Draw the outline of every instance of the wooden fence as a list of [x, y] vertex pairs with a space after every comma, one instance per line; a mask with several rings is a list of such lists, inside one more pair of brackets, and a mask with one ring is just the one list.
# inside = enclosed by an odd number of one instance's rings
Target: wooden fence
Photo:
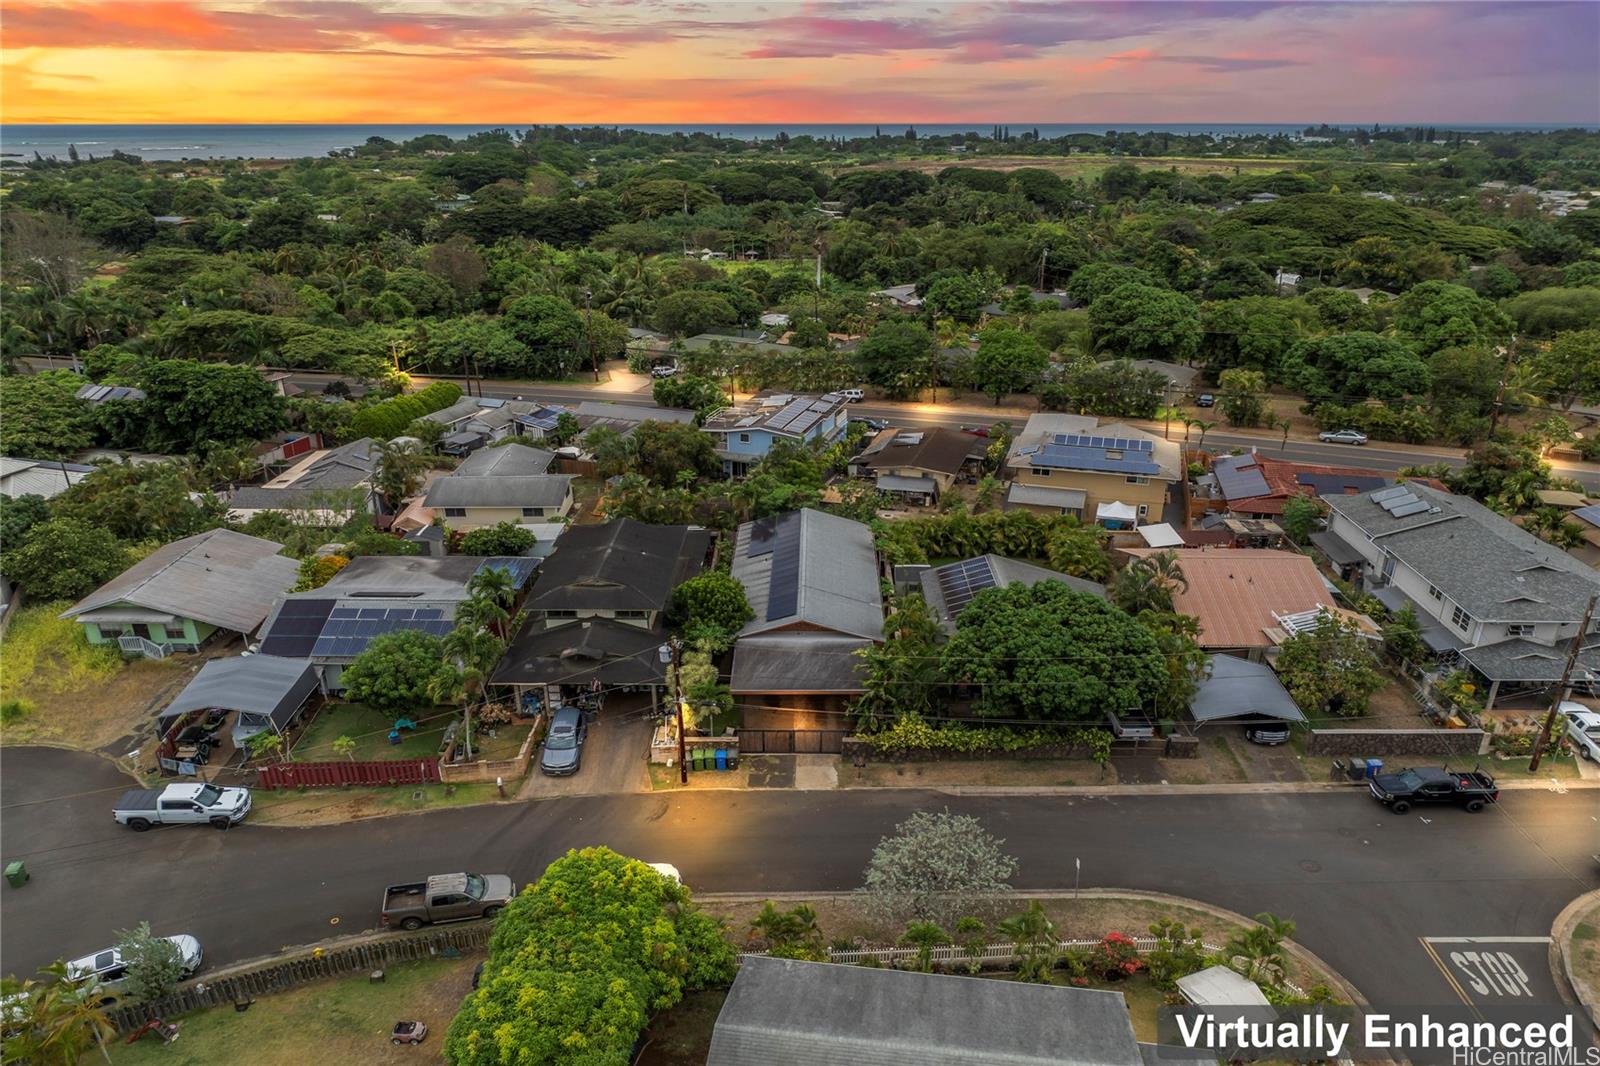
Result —
[[439, 759], [423, 758], [358, 762], [293, 762], [269, 764], [258, 769], [258, 786], [265, 789], [309, 787], [320, 788], [348, 786], [393, 786], [437, 783], [442, 780]]
[[119, 1033], [127, 1033], [155, 1018], [168, 1019], [191, 1011], [249, 1001], [253, 996], [276, 993], [312, 981], [378, 970], [397, 963], [481, 949], [487, 944], [494, 927], [493, 922], [479, 921], [423, 931], [378, 937], [345, 947], [305, 949], [292, 958], [272, 960], [252, 967], [238, 969], [213, 978], [202, 977], [161, 1000], [113, 1007], [106, 1013]]

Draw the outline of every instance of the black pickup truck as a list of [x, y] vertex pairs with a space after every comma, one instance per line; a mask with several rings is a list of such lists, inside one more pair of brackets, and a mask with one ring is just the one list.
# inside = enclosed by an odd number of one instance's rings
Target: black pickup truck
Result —
[[1498, 789], [1492, 775], [1481, 770], [1456, 771], [1446, 768], [1408, 768], [1393, 774], [1379, 774], [1370, 783], [1370, 790], [1375, 799], [1396, 813], [1404, 813], [1416, 804], [1457, 804], [1472, 812], [1481, 811], [1486, 804], [1497, 801]]

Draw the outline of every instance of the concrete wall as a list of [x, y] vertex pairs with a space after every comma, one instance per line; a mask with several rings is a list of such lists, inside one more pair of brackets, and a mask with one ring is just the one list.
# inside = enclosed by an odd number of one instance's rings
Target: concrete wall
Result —
[[1449, 756], [1469, 757], [1486, 754], [1489, 748], [1489, 735], [1478, 729], [1354, 730], [1309, 730], [1305, 754], [1313, 756]]

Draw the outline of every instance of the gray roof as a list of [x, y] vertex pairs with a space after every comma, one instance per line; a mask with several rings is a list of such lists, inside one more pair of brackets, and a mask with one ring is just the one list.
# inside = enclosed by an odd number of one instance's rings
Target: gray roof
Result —
[[[1461, 649], [1458, 654], [1474, 668], [1492, 681], [1554, 684], [1561, 679], [1569, 649], [1567, 641], [1559, 647], [1544, 646], [1524, 639], [1510, 639], [1496, 643]], [[1590, 642], [1580, 650], [1573, 677], [1575, 683], [1584, 683], [1586, 671], [1590, 680], [1600, 680], [1600, 637], [1590, 636]]]
[[14, 498], [26, 495], [36, 495], [47, 499], [59, 494], [82, 479], [96, 468], [88, 465], [50, 460], [33, 460], [5, 457], [0, 459], [0, 485], [5, 496]]
[[710, 531], [699, 527], [650, 525], [629, 519], [618, 519], [599, 525], [572, 525], [556, 542], [555, 548], [546, 560], [526, 607], [530, 610], [664, 610], [676, 585], [703, 571], [711, 539]]
[[314, 591], [325, 597], [373, 596], [388, 593], [398, 597], [425, 597], [463, 600], [469, 597], [465, 586], [484, 564], [486, 558], [478, 556], [454, 555], [439, 557], [397, 556], [360, 556], [353, 559], [320, 589]]
[[666, 632], [602, 618], [586, 619], [548, 628], [542, 619], [531, 619], [516, 637], [490, 678], [492, 684], [586, 684], [597, 680], [604, 685], [661, 684], [665, 679], [665, 668], [659, 661], [658, 648], [666, 639]]
[[847, 403], [839, 392], [831, 392], [820, 396], [813, 394], [768, 393], [723, 409], [704, 422], [703, 427], [707, 432], [721, 433], [760, 431], [804, 440], [820, 422], [832, 416]]
[[1225, 720], [1246, 721], [1268, 719], [1303, 723], [1306, 718], [1269, 666], [1228, 655], [1220, 654], [1212, 657], [1209, 675], [1199, 683], [1191, 705], [1191, 713], [1198, 723]]
[[811, 508], [743, 524], [737, 529], [731, 574], [743, 584], [754, 616], [739, 632], [740, 637], [786, 628], [798, 624], [875, 641], [882, 637], [883, 607], [872, 531], [864, 524]]
[[498, 477], [541, 475], [547, 473], [555, 458], [554, 452], [521, 444], [511, 443], [478, 450], [462, 461], [451, 476], [458, 477], [468, 477], [493, 475]]
[[697, 415], [693, 410], [593, 401], [585, 401], [578, 404], [575, 410], [578, 417], [610, 422], [632, 422], [655, 421], [682, 424], [691, 424]]
[[298, 561], [279, 554], [282, 544], [225, 529], [215, 529], [163, 546], [62, 613], [63, 618], [122, 602], [187, 618], [232, 631], [250, 634], [260, 625], [277, 599], [298, 581]]
[[1019, 505], [1046, 506], [1080, 510], [1085, 506], [1087, 494], [1086, 490], [1034, 485], [1017, 482], [1011, 482], [1008, 488], [1005, 502], [1008, 506]]
[[1258, 465], [1255, 453], [1246, 453], [1235, 456], [1222, 456], [1214, 460], [1212, 470], [1224, 498], [1230, 500], [1268, 495], [1272, 490]]
[[1120, 993], [1009, 981], [747, 956], [717, 1018], [706, 1066], [1026, 1066], [1034, 1063], [1061, 1066], [1143, 1066], [1124, 997]]
[[1557, 621], [1574, 622], [1581, 618], [1589, 596], [1600, 590], [1600, 574], [1473, 500], [1411, 481], [1402, 486], [1428, 508], [1398, 517], [1373, 498], [1396, 490], [1323, 497], [1328, 506], [1371, 536], [1375, 545], [1410, 567], [1478, 620], [1517, 622]]
[[856, 465], [875, 471], [889, 469], [921, 469], [956, 475], [974, 455], [982, 455], [988, 443], [973, 435], [940, 427], [927, 429], [886, 429], [878, 433], [851, 462]]
[[804, 633], [779, 633], [741, 638], [734, 647], [730, 686], [733, 693], [754, 693], [855, 694], [865, 691], [865, 667], [856, 651], [873, 646], [873, 641], [830, 634]]
[[315, 493], [354, 488], [369, 483], [377, 466], [378, 452], [371, 438], [361, 439], [328, 451], [313, 459], [290, 483], [282, 485], [245, 486], [235, 489], [229, 498], [230, 508], [238, 510], [261, 510], [289, 508], [312, 502]]
[[1104, 585], [1031, 564], [992, 554], [988, 554], [923, 571], [919, 576], [923, 596], [944, 630], [953, 635], [956, 631], [956, 620], [975, 594], [987, 588], [1020, 584], [1029, 587], [1046, 580], [1059, 581], [1072, 589], [1104, 598], [1106, 593]]
[[1215, 965], [1177, 979], [1178, 989], [1190, 1002], [1198, 1006], [1227, 1007], [1271, 1007], [1270, 1002], [1257, 984], [1224, 965]]
[[533, 415], [546, 405], [536, 401], [465, 396], [449, 407], [424, 415], [423, 420], [449, 426], [461, 423], [460, 429], [477, 429], [486, 431], [505, 427], [520, 417]]
[[303, 660], [260, 655], [209, 660], [159, 715], [158, 722], [163, 730], [166, 722], [191, 711], [214, 708], [268, 715], [281, 725], [289, 719], [317, 687], [317, 679], [311, 664]]
[[567, 498], [574, 475], [495, 476], [472, 476], [452, 475], [435, 480], [427, 489], [425, 503], [429, 508], [452, 507], [475, 508], [559, 507]]

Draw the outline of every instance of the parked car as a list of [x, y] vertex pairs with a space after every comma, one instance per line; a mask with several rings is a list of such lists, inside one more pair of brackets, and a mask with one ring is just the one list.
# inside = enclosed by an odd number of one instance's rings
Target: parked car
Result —
[[251, 796], [248, 788], [223, 787], [212, 784], [172, 784], [161, 790], [128, 790], [113, 808], [114, 820], [136, 831], [145, 831], [155, 825], [206, 823], [223, 830], [242, 821], [251, 810]]
[[990, 435], [990, 427], [982, 425], [964, 425], [960, 427], [962, 432], [981, 438], [988, 438]]
[[682, 883], [681, 875], [677, 868], [672, 864], [660, 862], [647, 863], [654, 870], [675, 883]]
[[1562, 701], [1558, 709], [1565, 722], [1568, 739], [1581, 757], [1591, 761], [1600, 761], [1600, 714], [1574, 701]]
[[415, 930], [425, 924], [493, 917], [516, 895], [516, 887], [509, 876], [469, 873], [431, 875], [425, 881], [387, 886], [384, 895], [381, 918], [383, 926], [397, 925], [405, 930]]
[[1431, 767], [1405, 769], [1393, 774], [1379, 774], [1368, 784], [1374, 798], [1395, 813], [1405, 813], [1414, 804], [1457, 804], [1472, 812], [1481, 811], [1487, 803], [1495, 802], [1498, 797], [1498, 789], [1491, 774], [1478, 770], [1463, 772]]
[[1157, 734], [1156, 721], [1151, 717], [1134, 712], [1126, 712], [1120, 715], [1108, 711], [1106, 715], [1108, 725], [1114, 737], [1120, 740], [1145, 740], [1154, 739]]
[[1270, 746], [1280, 745], [1287, 742], [1291, 734], [1289, 725], [1281, 723], [1274, 723], [1249, 726], [1244, 729], [1245, 738], [1250, 742], [1261, 745]]
[[545, 740], [539, 763], [541, 772], [553, 776], [568, 776], [576, 773], [580, 767], [587, 726], [580, 708], [569, 706], [564, 706], [556, 710]]
[[1323, 442], [1356, 445], [1365, 445], [1368, 441], [1367, 435], [1355, 429], [1343, 429], [1319, 432], [1319, 440]]
[[655, 378], [665, 378], [673, 376], [678, 372], [678, 367], [674, 364], [663, 364], [655, 366], [651, 370], [651, 376]]
[[1216, 400], [1215, 395], [1208, 393], [1202, 393], [1196, 397], [1196, 406], [1203, 408], [1210, 408], [1215, 406]]
[[889, 427], [885, 420], [866, 417], [854, 417], [849, 420], [850, 427], [859, 426], [873, 433], [879, 432]]
[[864, 390], [857, 388], [846, 388], [839, 391], [845, 400], [850, 403], [857, 403], [862, 402], [865, 398]]
[[[126, 965], [119, 948], [111, 947], [67, 962], [67, 979], [78, 985], [92, 979], [97, 979], [105, 996], [101, 1003], [113, 1002], [118, 998], [126, 972]], [[203, 963], [203, 949], [197, 938], [187, 933], [163, 938], [177, 949], [182, 965], [182, 979], [188, 979], [197, 974]]]

